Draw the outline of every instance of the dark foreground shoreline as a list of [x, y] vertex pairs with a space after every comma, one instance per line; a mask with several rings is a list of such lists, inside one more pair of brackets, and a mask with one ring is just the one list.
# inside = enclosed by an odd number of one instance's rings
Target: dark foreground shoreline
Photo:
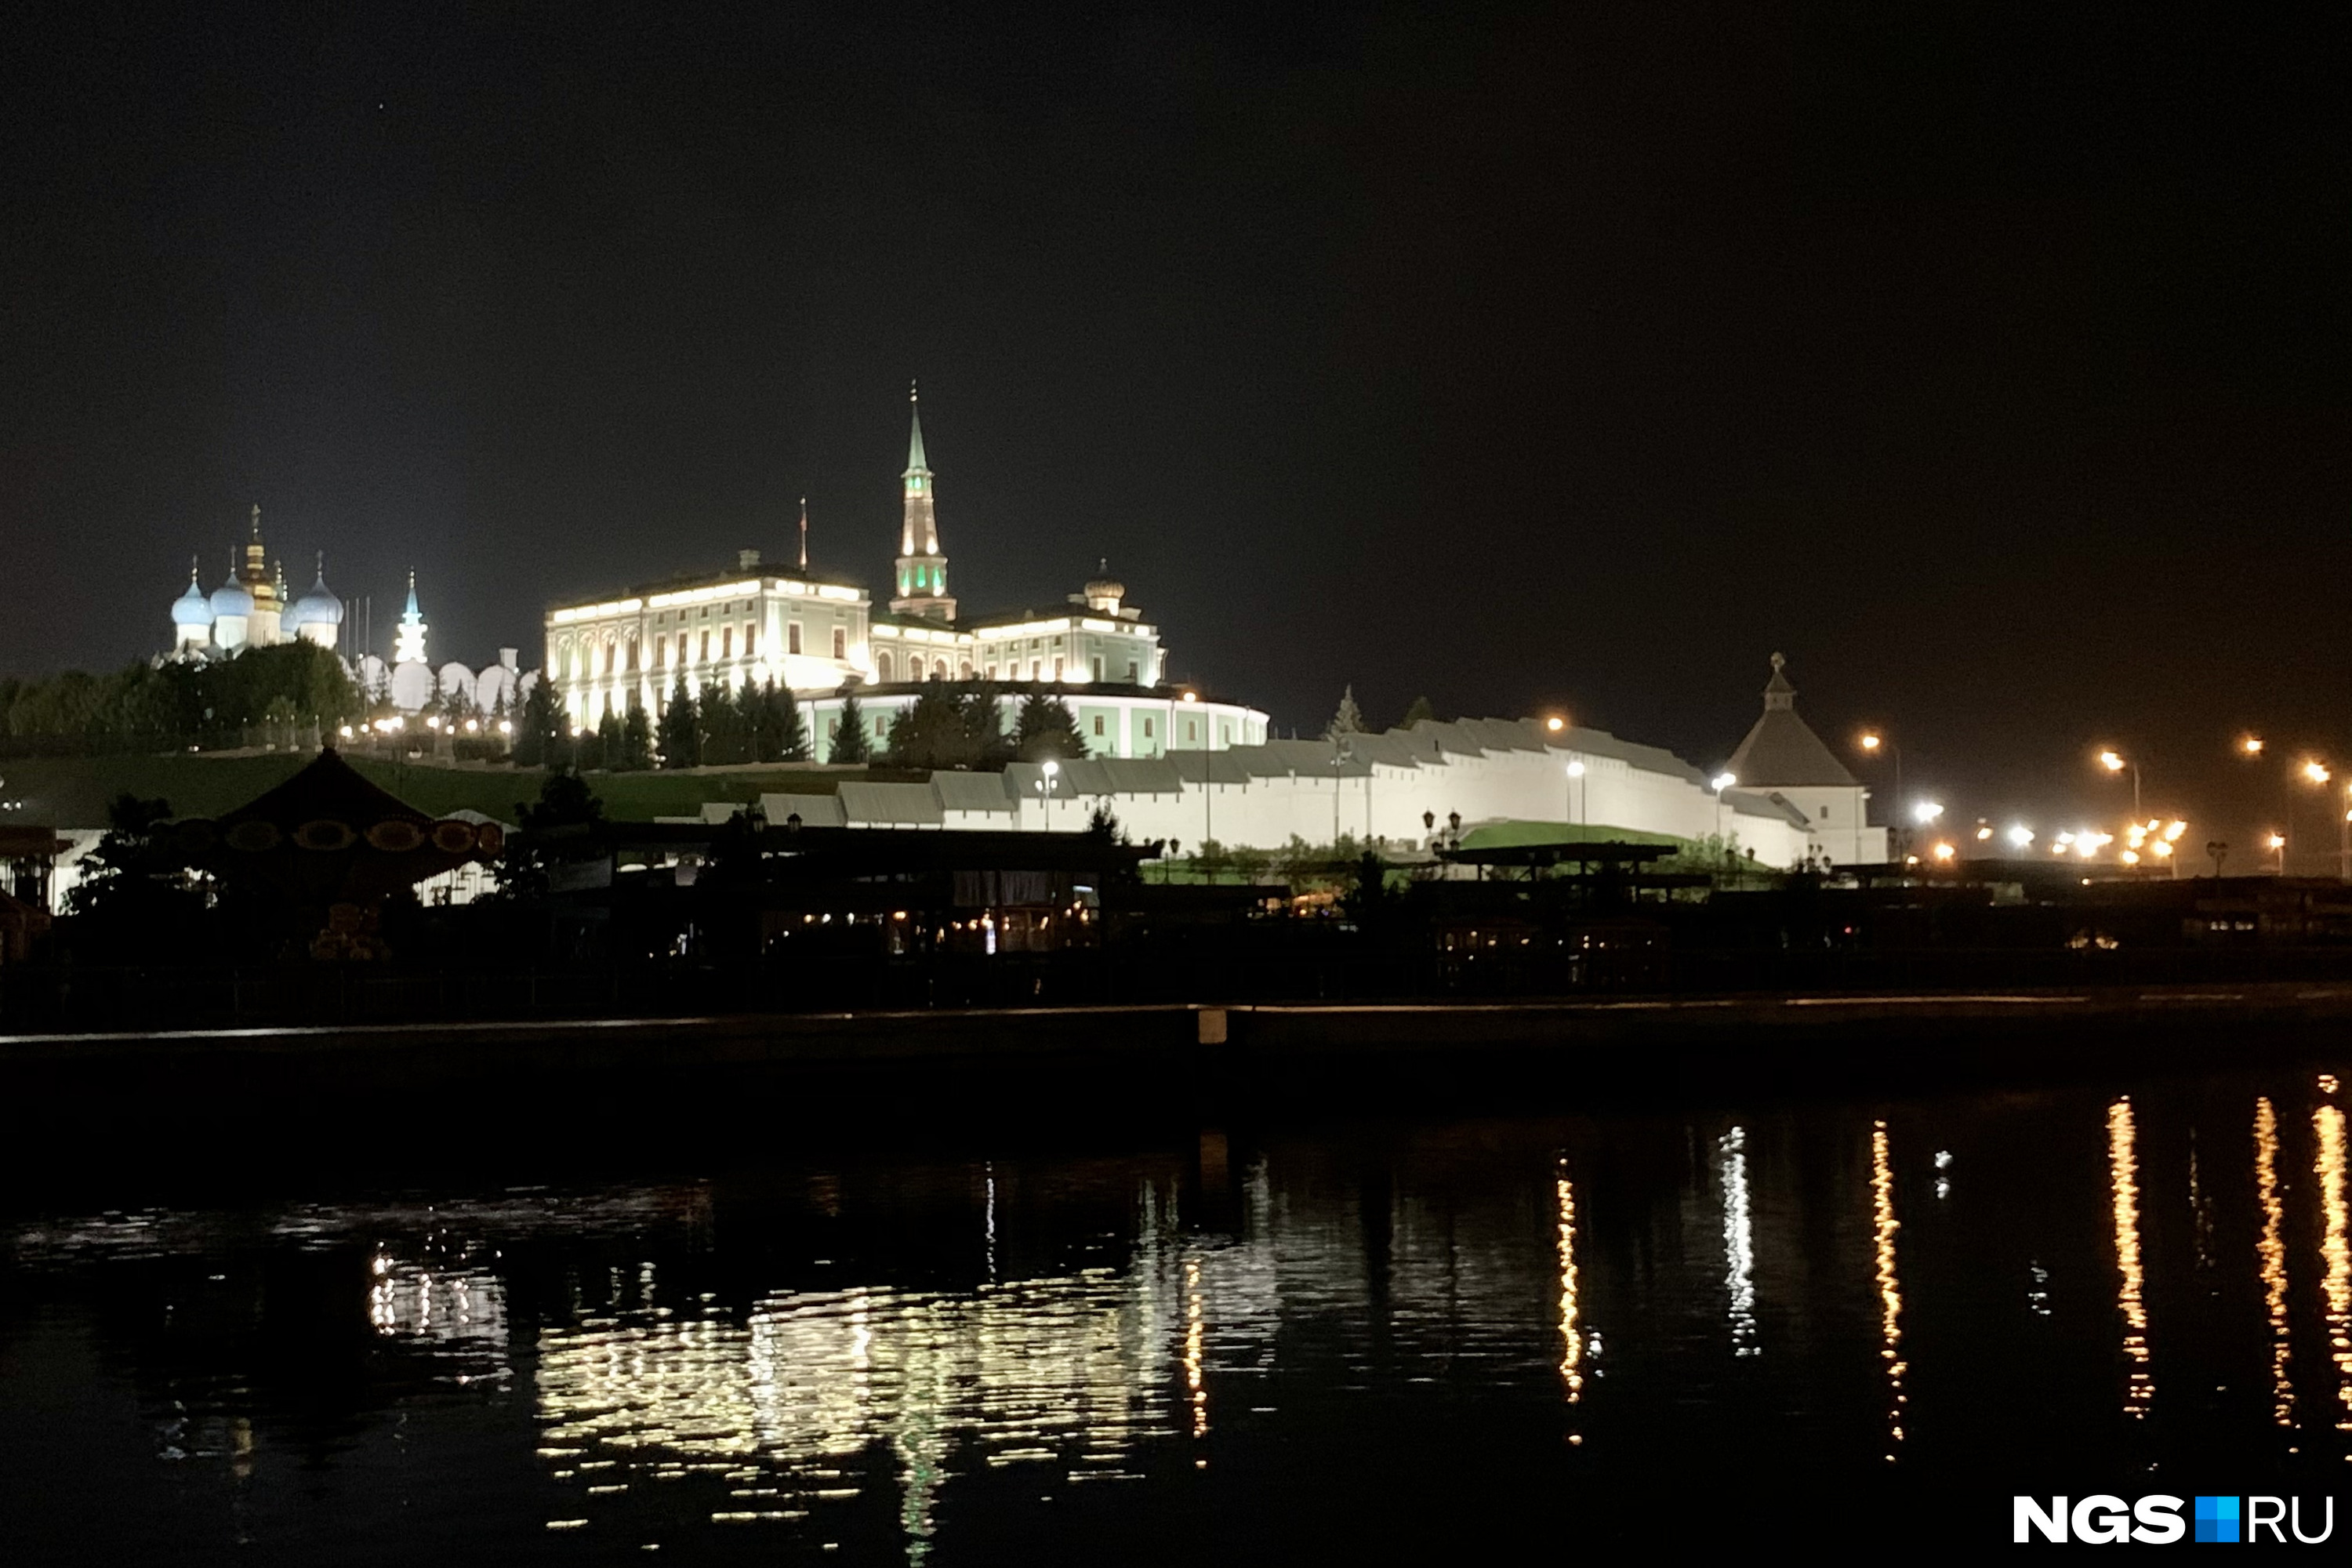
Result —
[[1141, 1089], [1179, 1114], [1304, 1103], [1400, 1105], [1686, 1090], [1861, 1091], [2001, 1082], [2034, 1087], [2105, 1072], [2200, 1069], [2294, 1060], [2352, 1039], [2352, 984], [2269, 984], [1914, 994], [1740, 996], [1696, 1000], [1575, 1000], [1454, 1004], [1148, 1005], [211, 1030], [147, 1034], [0, 1036], [0, 1105], [17, 1131], [152, 1108], [442, 1104], [476, 1096], [719, 1104], [740, 1090], [801, 1103], [856, 1091], [951, 1108], [1010, 1099], [1071, 1106]]

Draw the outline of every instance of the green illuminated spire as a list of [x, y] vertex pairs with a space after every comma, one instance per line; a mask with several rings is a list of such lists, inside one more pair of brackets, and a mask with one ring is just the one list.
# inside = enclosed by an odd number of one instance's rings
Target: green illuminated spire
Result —
[[897, 563], [897, 593], [890, 605], [894, 612], [949, 622], [954, 620], [956, 603], [947, 591], [946, 561], [939, 542], [931, 470], [928, 467], [920, 426], [918, 393], [910, 384], [910, 430], [908, 466], [902, 476], [904, 495], [901, 552]]

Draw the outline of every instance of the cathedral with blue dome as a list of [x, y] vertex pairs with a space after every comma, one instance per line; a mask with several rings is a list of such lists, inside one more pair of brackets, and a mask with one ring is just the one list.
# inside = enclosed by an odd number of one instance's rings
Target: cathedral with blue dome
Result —
[[199, 564], [193, 562], [187, 588], [172, 605], [175, 655], [184, 658], [231, 656], [249, 647], [266, 647], [299, 639], [332, 650], [338, 649], [345, 611], [343, 603], [326, 584], [322, 552], [312, 586], [298, 599], [290, 598], [282, 563], [270, 563], [260, 530], [260, 508], [251, 510], [249, 536], [239, 551], [232, 551], [229, 572], [219, 586], [207, 595], [202, 587]]

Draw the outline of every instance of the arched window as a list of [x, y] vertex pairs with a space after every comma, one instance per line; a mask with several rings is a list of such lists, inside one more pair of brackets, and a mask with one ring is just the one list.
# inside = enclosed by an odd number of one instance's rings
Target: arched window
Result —
[[876, 656], [877, 662], [877, 680], [886, 683], [892, 680], [895, 667], [892, 655], [887, 651], [880, 651]]
[[934, 678], [940, 680], [946, 680], [949, 676], [949, 667], [947, 662], [943, 658], [935, 661], [933, 671]]
[[614, 643], [608, 640], [604, 645], [604, 673], [610, 675], [614, 671], [617, 649]]
[[960, 679], [970, 682], [973, 676], [973, 668], [970, 660], [965, 660], [960, 666]]
[[699, 652], [699, 662], [708, 663], [710, 658], [710, 634], [707, 628], [700, 633]]

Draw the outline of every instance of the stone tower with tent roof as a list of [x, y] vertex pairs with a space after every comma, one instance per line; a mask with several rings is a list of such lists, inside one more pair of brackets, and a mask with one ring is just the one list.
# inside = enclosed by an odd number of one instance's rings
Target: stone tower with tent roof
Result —
[[1839, 864], [1883, 864], [1887, 855], [1887, 829], [1868, 826], [1866, 819], [1867, 789], [1795, 710], [1796, 689], [1786, 675], [1784, 655], [1771, 655], [1772, 673], [1763, 692], [1764, 710], [1734, 752], [1727, 767], [1739, 789], [1779, 797], [1805, 816], [1809, 835], [1831, 861]]

